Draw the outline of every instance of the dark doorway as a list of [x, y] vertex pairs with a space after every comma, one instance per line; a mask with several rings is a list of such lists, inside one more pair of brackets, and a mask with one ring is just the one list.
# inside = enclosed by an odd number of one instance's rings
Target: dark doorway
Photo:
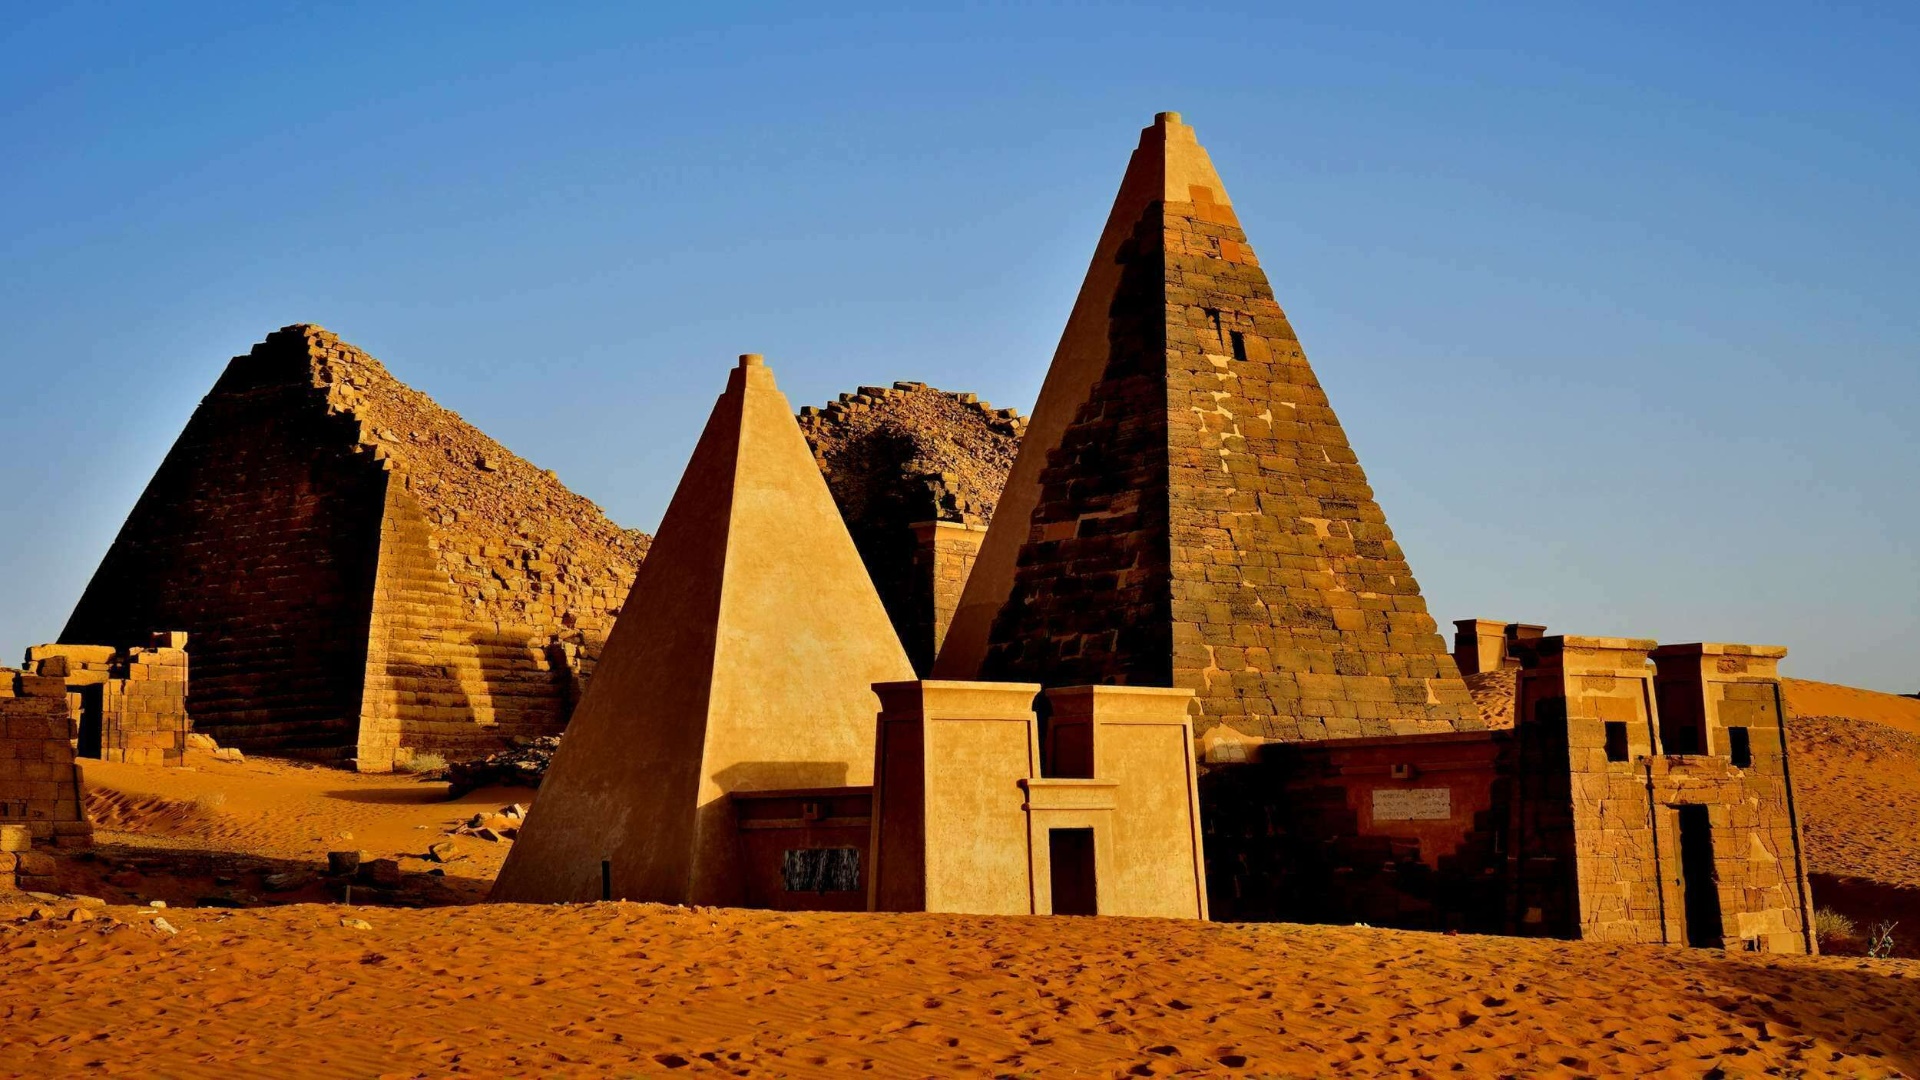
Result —
[[97, 759], [102, 757], [103, 728], [103, 685], [93, 684], [79, 687], [80, 717], [76, 756]]
[[1678, 814], [1684, 901], [1686, 944], [1695, 947], [1720, 947], [1724, 944], [1722, 917], [1713, 852], [1709, 807], [1702, 805], [1686, 805], [1677, 808]]
[[1057, 828], [1049, 830], [1050, 879], [1052, 896], [1052, 913], [1058, 915], [1093, 915], [1098, 914], [1094, 840], [1094, 830], [1090, 828]]

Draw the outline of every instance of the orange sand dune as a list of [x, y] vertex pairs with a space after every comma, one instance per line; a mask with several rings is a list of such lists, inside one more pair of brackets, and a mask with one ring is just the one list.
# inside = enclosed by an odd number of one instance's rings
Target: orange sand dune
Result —
[[[0, 909], [0, 1054], [20, 1075], [315, 1076], [569, 1075], [915, 1076], [1392, 1075], [1920, 1075], [1920, 962], [1728, 956], [1693, 950], [1429, 935], [1350, 928], [1227, 925], [1155, 920], [798, 914], [606, 904], [568, 907], [485, 906], [408, 910], [307, 905], [243, 911], [162, 911], [178, 935], [157, 932], [154, 915], [116, 907], [92, 922], [22, 921], [25, 908]], [[364, 917], [372, 929], [343, 927], [342, 917]]]
[[1830, 949], [1857, 949], [1870, 926], [1894, 922], [1895, 955], [1920, 958], [1920, 701], [1838, 685], [1785, 679], [1782, 685], [1794, 715], [1788, 724], [1796, 797], [1816, 905], [1850, 917], [1859, 932], [1854, 942], [1829, 942]]
[[1920, 699], [1911, 698], [1828, 683], [1796, 679], [1782, 679], [1782, 688], [1792, 712], [1802, 716], [1836, 716], [1880, 724], [1920, 736]]
[[[1790, 724], [1791, 760], [1810, 869], [1815, 873], [1852, 876], [1920, 891], [1920, 736], [1869, 723], [1830, 717], [1797, 717]], [[1920, 937], [1920, 922], [1911, 928]]]
[[[403, 871], [417, 877], [437, 869], [445, 878], [434, 883], [440, 901], [481, 899], [497, 873], [509, 845], [472, 839], [457, 840], [459, 857], [445, 864], [424, 859], [430, 844], [447, 839], [446, 829], [514, 802], [530, 803], [532, 792], [522, 788], [482, 789], [449, 801], [447, 784], [400, 775], [368, 775], [286, 761], [251, 759], [240, 763], [214, 761], [188, 769], [84, 761], [88, 808], [96, 823], [97, 856], [62, 869], [62, 882], [70, 890], [120, 901], [157, 897], [177, 906], [222, 891], [212, 879], [221, 868], [234, 877], [233, 855], [278, 871], [324, 870], [329, 850], [359, 850], [374, 858], [399, 858]], [[140, 863], [139, 881], [115, 886], [130, 861]], [[323, 899], [322, 890], [299, 890], [276, 899]], [[257, 881], [236, 882], [244, 896], [258, 897]], [[173, 869], [152, 865], [162, 855], [172, 858]]]

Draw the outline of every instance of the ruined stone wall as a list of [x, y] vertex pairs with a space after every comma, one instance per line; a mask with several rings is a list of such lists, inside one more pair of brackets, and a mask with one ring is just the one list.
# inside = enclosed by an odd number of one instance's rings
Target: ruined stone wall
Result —
[[71, 732], [77, 756], [140, 764], [181, 764], [193, 729], [186, 704], [190, 685], [185, 633], [152, 633], [150, 646], [116, 650], [109, 647], [53, 644], [29, 647], [25, 669], [30, 673], [63, 680]]
[[[0, 669], [0, 825], [24, 825], [36, 844], [77, 848], [91, 843], [92, 829], [83, 809], [81, 782], [69, 740], [65, 684], [61, 678], [32, 675], [9, 669]], [[0, 874], [20, 870], [18, 860], [0, 852]], [[35, 868], [30, 865], [23, 870], [31, 877]]]
[[391, 376], [379, 362], [319, 327], [299, 325], [280, 330], [228, 367], [148, 486], [62, 634], [62, 641], [133, 644], [152, 626], [183, 627], [192, 633], [195, 672], [190, 709], [209, 734], [245, 750], [360, 759], [361, 768], [386, 769], [413, 750], [496, 745], [508, 734], [557, 731], [617, 614], [648, 539], [613, 525], [589, 502]]
[[866, 386], [823, 407], [802, 406], [798, 420], [878, 592], [919, 673], [927, 673], [959, 597], [941, 597], [969, 571], [979, 540], [949, 531], [915, 533], [916, 527], [936, 521], [982, 529], [991, 519], [1026, 423], [1015, 409], [996, 409], [971, 394], [940, 391], [917, 382], [898, 382], [889, 388]]
[[[1691, 684], [1706, 703], [1713, 729], [1724, 733], [1730, 716], [1750, 735], [1747, 754], [1737, 760], [1725, 742], [1710, 742], [1706, 753], [1668, 754], [1661, 741], [1649, 641], [1611, 638], [1550, 637], [1523, 644], [1516, 711], [1522, 749], [1517, 834], [1519, 924], [1522, 931], [1603, 941], [1687, 943], [1774, 952], [1811, 952], [1815, 947], [1808, 925], [1811, 909], [1793, 814], [1787, 757], [1780, 732], [1775, 649], [1730, 679], [1701, 678], [1702, 649], [1739, 649], [1739, 664], [1752, 663], [1754, 646], [1673, 646], [1661, 650], [1660, 665], [1669, 680]], [[1690, 868], [1681, 819], [1688, 807], [1704, 811], [1711, 860]], [[1692, 926], [1695, 889], [1708, 893], [1711, 925], [1703, 931]]]

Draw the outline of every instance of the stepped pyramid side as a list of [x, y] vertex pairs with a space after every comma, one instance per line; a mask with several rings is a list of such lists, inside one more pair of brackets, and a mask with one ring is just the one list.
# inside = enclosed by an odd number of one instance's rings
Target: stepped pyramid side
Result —
[[906, 655], [784, 397], [758, 357], [743, 357], [707, 423], [588, 689], [491, 896], [505, 902], [575, 902], [601, 899], [604, 859], [612, 897], [678, 903], [737, 904], [743, 897], [730, 792], [871, 784], [877, 702], [872, 683], [913, 678]]
[[317, 326], [295, 324], [232, 360], [159, 467], [84, 593], [60, 638], [66, 643], [138, 644], [157, 628], [188, 631], [195, 675], [188, 706], [201, 730], [249, 751], [357, 759], [363, 768], [384, 770], [417, 749], [461, 753], [498, 747], [507, 736], [557, 732], [613, 618], [647, 538], [614, 526], [592, 505], [389, 374], [378, 361]]
[[[1085, 378], [1087, 354], [1102, 353], [1099, 374], [1070, 408], [1049, 445], [1024, 445], [1014, 480], [1032, 476], [1031, 511], [1022, 521], [1003, 516], [1016, 502], [1010, 490], [994, 527], [1022, 533], [1009, 585], [990, 626], [980, 672], [993, 679], [1179, 686], [1195, 690], [1196, 735], [1224, 722], [1243, 734], [1288, 740], [1453, 730], [1481, 726], [1478, 715], [1351, 447], [1251, 249], [1205, 152], [1176, 114], [1164, 114], [1144, 132], [1074, 319], [1097, 315], [1104, 343], [1070, 321], [1067, 336], [1079, 338], [1075, 383]], [[1142, 189], [1160, 194], [1136, 211]], [[1038, 408], [1029, 431], [1043, 430]]]

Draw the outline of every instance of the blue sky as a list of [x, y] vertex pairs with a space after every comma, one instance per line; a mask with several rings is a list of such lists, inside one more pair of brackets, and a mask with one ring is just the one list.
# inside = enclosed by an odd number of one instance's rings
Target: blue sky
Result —
[[796, 407], [863, 384], [910, 378], [1030, 407], [1139, 127], [1171, 108], [1198, 128], [1440, 620], [1482, 616], [1546, 623], [1556, 631], [1787, 644], [1789, 673], [1908, 693], [1920, 685], [1920, 22], [1920, 5], [1740, 4], [981, 5], [908, 11], [847, 6], [469, 4], [54, 4], [15, 8], [0, 28], [0, 450], [0, 663], [56, 633], [125, 514], [224, 361], [284, 323], [321, 322], [633, 527], [655, 525], [735, 353], [764, 351]]

